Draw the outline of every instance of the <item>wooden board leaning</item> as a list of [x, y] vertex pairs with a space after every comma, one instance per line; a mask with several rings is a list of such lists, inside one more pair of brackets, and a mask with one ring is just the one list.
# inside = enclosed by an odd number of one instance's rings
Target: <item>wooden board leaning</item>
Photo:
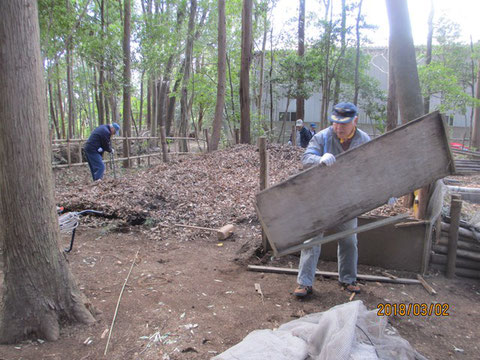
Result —
[[257, 194], [255, 205], [261, 224], [277, 257], [289, 253], [288, 249], [300, 245], [329, 228], [349, 220], [386, 203], [390, 197], [398, 197], [426, 185], [455, 172], [454, 164], [443, 117], [436, 111], [397, 128], [367, 143], [337, 156], [337, 162], [330, 167], [318, 165], [303, 171], [296, 175]]

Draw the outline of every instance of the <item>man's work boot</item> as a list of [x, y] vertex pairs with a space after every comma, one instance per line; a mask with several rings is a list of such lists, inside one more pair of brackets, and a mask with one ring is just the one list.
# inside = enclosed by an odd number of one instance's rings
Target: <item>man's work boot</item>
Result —
[[303, 298], [310, 294], [312, 294], [313, 291], [312, 286], [299, 285], [294, 291], [294, 295], [299, 298]]
[[361, 291], [360, 287], [356, 281], [352, 283], [351, 284], [345, 283], [341, 283], [341, 284], [343, 288], [344, 289], [353, 293], [359, 294], [358, 293], [362, 292]]

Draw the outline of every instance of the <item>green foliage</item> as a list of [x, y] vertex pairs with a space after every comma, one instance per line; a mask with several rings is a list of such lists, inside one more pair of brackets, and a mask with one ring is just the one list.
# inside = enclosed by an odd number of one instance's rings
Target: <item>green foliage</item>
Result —
[[[474, 79], [472, 78], [472, 59], [478, 58], [478, 49], [472, 53], [469, 45], [463, 44], [459, 41], [460, 34], [459, 25], [443, 17], [436, 22], [434, 29], [434, 37], [436, 44], [432, 50], [432, 61], [429, 65], [424, 64], [419, 66], [419, 76], [423, 97], [438, 97], [441, 103], [435, 108], [442, 112], [447, 113], [452, 113], [459, 112], [466, 115], [467, 110], [467, 106], [473, 106], [477, 101], [472, 97], [471, 90]], [[474, 69], [473, 74], [477, 74]]]

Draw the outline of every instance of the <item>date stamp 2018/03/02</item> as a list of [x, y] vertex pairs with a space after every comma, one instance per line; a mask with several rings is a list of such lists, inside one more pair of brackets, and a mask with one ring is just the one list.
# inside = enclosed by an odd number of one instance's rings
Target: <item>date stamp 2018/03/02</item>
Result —
[[429, 303], [431, 304], [423, 303], [379, 303], [377, 306], [378, 311], [377, 312], [378, 316], [422, 316], [450, 316], [448, 311], [450, 307], [448, 303]]

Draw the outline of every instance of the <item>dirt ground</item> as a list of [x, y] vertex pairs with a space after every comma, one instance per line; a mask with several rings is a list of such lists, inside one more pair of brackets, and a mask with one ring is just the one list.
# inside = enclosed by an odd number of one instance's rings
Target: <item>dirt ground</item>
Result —
[[[182, 228], [162, 228], [158, 223], [147, 221], [135, 226], [121, 218], [103, 219], [83, 218], [78, 229], [73, 251], [65, 255], [78, 282], [92, 304], [101, 312], [93, 326], [64, 326], [59, 341], [50, 343], [37, 339], [14, 345], [0, 345], [0, 359], [208, 359], [241, 341], [250, 332], [257, 329], [273, 329], [284, 323], [307, 314], [324, 311], [338, 304], [348, 302], [350, 294], [340, 288], [336, 279], [321, 278], [315, 283], [313, 296], [306, 300], [296, 300], [292, 294], [295, 284], [295, 276], [247, 271], [247, 264], [297, 268], [299, 257], [293, 255], [277, 259], [262, 257], [259, 251], [261, 240], [258, 222], [252, 216], [231, 216], [237, 227], [234, 236], [220, 243], [214, 233]], [[414, 348], [429, 359], [480, 359], [480, 305], [480, 281], [461, 279], [447, 280], [442, 274], [432, 273], [426, 279], [437, 291], [438, 295], [429, 295], [422, 286], [371, 282], [362, 282], [362, 292], [354, 300], [362, 300], [369, 309], [376, 309], [379, 303], [433, 303], [448, 304], [448, 316], [390, 316], [389, 321]], [[75, 173], [57, 174], [57, 187], [64, 186], [77, 189], [80, 185], [85, 193], [95, 191], [96, 187], [90, 185], [86, 169], [80, 169]], [[360, 265], [358, 273], [381, 275], [383, 269]], [[107, 187], [138, 176], [133, 172], [122, 175], [123, 179], [105, 181]], [[336, 263], [321, 262], [318, 269], [335, 271]], [[106, 355], [104, 355], [117, 304], [118, 308]], [[391, 274], [414, 278], [415, 274], [399, 273], [387, 269]], [[61, 246], [67, 246], [70, 238], [64, 234]], [[119, 296], [130, 270], [130, 274], [119, 303]], [[263, 297], [255, 290], [255, 283], [260, 284]], [[223, 192], [218, 195], [229, 197]]]

